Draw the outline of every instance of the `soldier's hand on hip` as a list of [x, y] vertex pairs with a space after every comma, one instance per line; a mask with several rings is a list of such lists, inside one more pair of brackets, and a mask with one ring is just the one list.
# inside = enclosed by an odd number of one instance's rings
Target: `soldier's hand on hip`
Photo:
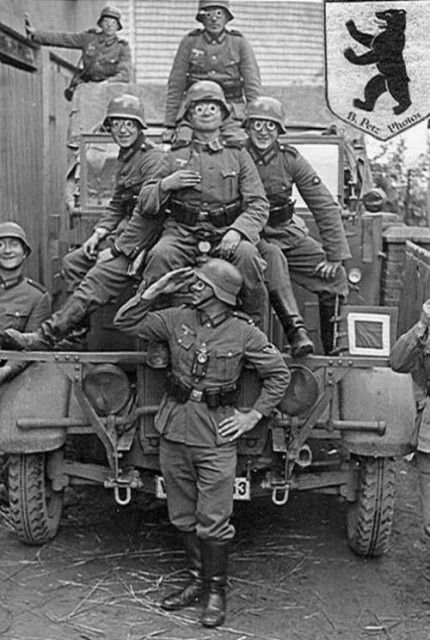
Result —
[[31, 24], [30, 17], [28, 13], [24, 13], [24, 21], [26, 34], [27, 38], [31, 39], [36, 29], [31, 26]]
[[315, 267], [314, 275], [326, 280], [334, 279], [336, 275], [337, 271], [341, 265], [341, 261], [335, 261], [337, 262], [327, 260], [323, 260]]
[[141, 298], [147, 300], [152, 300], [162, 293], [165, 294], [175, 293], [183, 289], [189, 285], [194, 278], [194, 270], [190, 267], [185, 267], [176, 269], [164, 275], [151, 285], [142, 293]]
[[229, 438], [230, 441], [234, 441], [245, 433], [253, 429], [254, 427], [262, 417], [262, 414], [254, 409], [246, 413], [234, 409], [234, 415], [221, 421], [219, 425], [219, 432], [222, 437]]
[[201, 180], [200, 174], [195, 171], [184, 169], [180, 169], [162, 179], [161, 182], [161, 190], [165, 193], [186, 188], [191, 188], [197, 185]]
[[229, 229], [223, 237], [220, 243], [219, 248], [220, 253], [221, 257], [226, 258], [231, 258], [234, 254], [241, 240], [241, 234], [237, 231], [233, 229]]

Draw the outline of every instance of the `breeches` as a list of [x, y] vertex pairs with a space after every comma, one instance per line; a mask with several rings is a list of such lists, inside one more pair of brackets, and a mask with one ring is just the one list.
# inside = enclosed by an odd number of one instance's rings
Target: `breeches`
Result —
[[129, 260], [123, 255], [119, 255], [106, 262], [92, 266], [76, 288], [72, 294], [74, 298], [81, 300], [88, 308], [89, 313], [113, 300], [117, 299], [123, 292], [126, 285], [130, 283], [131, 279], [127, 272], [129, 264]]
[[160, 464], [166, 488], [168, 512], [172, 524], [182, 531], [187, 532], [195, 531], [199, 538], [226, 541], [234, 537], [235, 529], [229, 521], [233, 510], [233, 494], [237, 454], [235, 444], [218, 447], [196, 447], [160, 438]]
[[275, 289], [277, 283], [284, 277], [284, 273], [288, 270], [292, 281], [310, 291], [317, 294], [323, 292], [340, 295], [346, 299], [348, 291], [346, 272], [343, 266], [338, 269], [334, 278], [330, 280], [324, 280], [315, 274], [315, 267], [327, 257], [321, 245], [309, 235], [305, 236], [293, 247], [284, 246], [279, 242], [262, 239], [258, 245], [258, 249], [267, 264], [266, 278], [269, 288]]

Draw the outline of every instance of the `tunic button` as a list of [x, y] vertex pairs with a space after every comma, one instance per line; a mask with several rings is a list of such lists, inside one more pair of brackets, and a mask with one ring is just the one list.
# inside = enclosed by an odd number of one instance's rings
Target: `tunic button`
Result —
[[228, 357], [231, 357], [232, 355], [232, 353], [230, 352], [228, 352]]
[[182, 339], [178, 339], [178, 343], [182, 344], [180, 343], [182, 343]]
[[211, 325], [209, 321], [206, 325], [206, 327], [210, 327]]

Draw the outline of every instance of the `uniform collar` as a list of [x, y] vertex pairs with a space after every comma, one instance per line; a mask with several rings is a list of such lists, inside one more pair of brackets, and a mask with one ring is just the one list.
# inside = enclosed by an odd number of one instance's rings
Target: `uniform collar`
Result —
[[129, 147], [124, 149], [120, 148], [118, 155], [118, 160], [122, 162], [126, 162], [140, 149], [146, 150], [146, 142], [143, 133], [140, 133], [137, 138], [135, 142]]
[[99, 34], [99, 38], [100, 42], [106, 44], [107, 46], [112, 45], [115, 41], [119, 40], [116, 33], [110, 36], [106, 35], [101, 31]]
[[226, 320], [227, 318], [231, 316], [231, 310], [227, 307], [220, 311], [216, 315], [210, 316], [203, 311], [197, 310], [200, 323], [202, 325], [206, 323], [210, 323], [212, 327], [216, 327]]
[[205, 40], [208, 44], [221, 44], [225, 41], [227, 34], [226, 30], [224, 29], [219, 36], [213, 36], [205, 29], [203, 32], [203, 36]]
[[4, 290], [10, 289], [18, 284], [23, 281], [24, 277], [22, 274], [17, 275], [19, 276], [14, 275], [14, 276], [9, 278], [0, 276], [0, 288]]
[[218, 137], [209, 142], [201, 141], [194, 138], [193, 142], [198, 152], [202, 151], [206, 151], [209, 153], [215, 153], [223, 150], [224, 146], [220, 138]]
[[276, 156], [278, 151], [278, 141], [276, 140], [268, 149], [263, 152], [261, 152], [256, 148], [249, 142], [247, 147], [250, 154], [255, 162], [261, 162], [266, 165], [270, 163]]

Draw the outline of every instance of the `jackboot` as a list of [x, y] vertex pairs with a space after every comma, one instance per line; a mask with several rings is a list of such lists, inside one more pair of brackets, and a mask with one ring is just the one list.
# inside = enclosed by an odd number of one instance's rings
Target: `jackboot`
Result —
[[198, 537], [195, 532], [183, 532], [183, 542], [188, 560], [190, 579], [187, 585], [182, 589], [171, 594], [162, 600], [161, 605], [163, 609], [172, 611], [186, 607], [194, 603], [203, 595], [204, 589], [202, 558], [201, 541]]
[[314, 345], [305, 327], [303, 318], [300, 313], [295, 300], [294, 294], [291, 288], [282, 283], [277, 289], [269, 291], [269, 298], [272, 306], [280, 322], [291, 348], [292, 357], [302, 357], [314, 352]]
[[264, 331], [266, 330], [267, 320], [267, 312], [266, 314], [268, 297], [266, 288], [262, 281], [252, 290], [247, 287], [242, 287], [240, 294], [240, 297], [242, 301], [241, 309], [251, 317], [257, 327]]
[[36, 331], [32, 332], [22, 333], [14, 329], [6, 329], [1, 335], [0, 342], [3, 349], [20, 350], [50, 350], [85, 316], [88, 307], [81, 300], [77, 299], [72, 295], [66, 301], [62, 307], [43, 323]]
[[202, 616], [201, 622], [204, 627], [216, 627], [224, 624], [226, 613], [226, 594], [228, 562], [228, 542], [212, 540], [202, 540], [203, 567], [207, 590], [205, 605]]
[[338, 295], [326, 292], [322, 292], [318, 294], [319, 300], [320, 332], [323, 349], [325, 355], [330, 355], [335, 348], [334, 339], [334, 331], [336, 319], [340, 312], [340, 299]]
[[65, 336], [55, 343], [55, 349], [58, 351], [71, 351], [84, 352], [88, 350], [88, 343], [87, 338], [91, 328], [91, 318], [89, 314], [85, 314], [83, 318], [70, 330], [69, 330]]
[[424, 533], [428, 536], [430, 536], [430, 454], [419, 451], [417, 453], [417, 463], [420, 488]]

